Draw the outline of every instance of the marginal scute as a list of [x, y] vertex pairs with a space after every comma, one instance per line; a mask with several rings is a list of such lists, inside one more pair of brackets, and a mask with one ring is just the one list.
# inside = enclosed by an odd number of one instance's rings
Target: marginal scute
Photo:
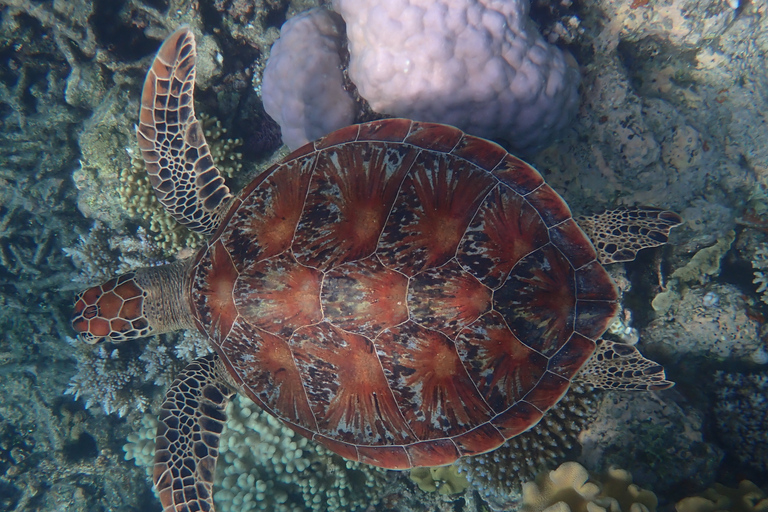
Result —
[[313, 145], [316, 150], [320, 150], [337, 145], [355, 141], [358, 137], [360, 129], [359, 125], [351, 125], [335, 131], [315, 141]]
[[373, 141], [401, 143], [406, 137], [411, 129], [412, 121], [405, 119], [392, 119], [385, 122], [376, 122], [366, 123], [359, 125], [359, 132], [357, 140], [361, 142], [366, 141]]
[[499, 145], [484, 139], [470, 135], [465, 134], [454, 148], [452, 154], [456, 156], [467, 160], [477, 166], [490, 172], [509, 154]]
[[502, 433], [503, 436], [507, 439], [518, 435], [535, 425], [543, 417], [543, 412], [535, 407], [531, 404], [524, 401], [519, 401], [510, 407], [505, 411], [492, 419], [491, 424]]
[[572, 379], [576, 373], [580, 370], [593, 353], [596, 345], [594, 341], [578, 333], [573, 333], [570, 338], [566, 343], [549, 361], [548, 366], [548, 370], [557, 375], [566, 379]]
[[560, 400], [567, 390], [570, 384], [569, 380], [551, 372], [547, 371], [542, 377], [537, 384], [524, 398], [525, 402], [529, 403], [541, 411], [546, 411]]
[[486, 423], [463, 434], [458, 435], [452, 439], [458, 448], [462, 456], [468, 456], [480, 454], [490, 450], [504, 443], [507, 439], [490, 423]]
[[595, 250], [590, 241], [572, 218], [565, 221], [549, 229], [549, 236], [552, 242], [568, 259], [574, 269], [578, 269], [594, 261], [597, 257]]
[[412, 465], [404, 446], [378, 446], [374, 447], [364, 446], [357, 446], [360, 462], [381, 466], [396, 470], [402, 470], [409, 469]]
[[493, 170], [492, 174], [520, 195], [526, 195], [545, 183], [541, 174], [528, 164], [515, 156], [507, 154], [499, 165]]
[[446, 125], [428, 123], [414, 122], [411, 127], [410, 132], [404, 141], [407, 144], [412, 144], [426, 150], [434, 152], [447, 153], [452, 151], [464, 135], [461, 131], [456, 128]]
[[563, 200], [550, 186], [545, 183], [528, 194], [525, 195], [526, 200], [533, 206], [544, 221], [547, 227], [552, 227], [565, 221], [571, 218], [571, 212], [567, 205]]
[[438, 466], [450, 463], [454, 461], [461, 455], [455, 444], [449, 439], [442, 439], [426, 442], [415, 443], [405, 447], [413, 466], [427, 467]]

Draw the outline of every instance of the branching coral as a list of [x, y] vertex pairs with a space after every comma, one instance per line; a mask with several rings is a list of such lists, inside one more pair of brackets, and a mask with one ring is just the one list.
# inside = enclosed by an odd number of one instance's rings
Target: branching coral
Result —
[[281, 422], [258, 408], [246, 397], [238, 395], [228, 407], [228, 419], [221, 443], [221, 468], [217, 472], [215, 499], [222, 511], [235, 510], [244, 512], [249, 510], [296, 511], [364, 510], [377, 502], [386, 489], [387, 472], [367, 465], [347, 461], [292, 431]]
[[80, 348], [77, 360], [77, 372], [70, 380], [69, 385], [65, 393], [74, 395], [76, 399], [84, 399], [86, 409], [98, 404], [106, 414], [116, 413], [121, 417], [132, 411], [145, 412], [150, 401], [148, 396], [137, 389], [144, 375], [142, 364], [129, 357], [120, 357], [119, 348], [108, 349], [104, 344], [90, 350], [82, 349], [82, 342], [75, 339], [67, 339], [73, 347]]
[[74, 395], [76, 399], [83, 399], [87, 409], [98, 405], [107, 414], [117, 413], [120, 417], [135, 412], [144, 413], [161, 392], [165, 390], [175, 377], [176, 373], [191, 360], [208, 352], [208, 346], [197, 333], [185, 331], [177, 333], [152, 337], [145, 345], [138, 343], [127, 343], [123, 345], [100, 345], [96, 347], [88, 346], [75, 339], [68, 339], [77, 362], [77, 372], [71, 377], [66, 393]]
[[768, 244], [762, 243], [756, 248], [752, 265], [754, 272], [754, 276], [753, 283], [757, 285], [756, 293], [762, 294], [760, 299], [764, 302], [768, 304]]

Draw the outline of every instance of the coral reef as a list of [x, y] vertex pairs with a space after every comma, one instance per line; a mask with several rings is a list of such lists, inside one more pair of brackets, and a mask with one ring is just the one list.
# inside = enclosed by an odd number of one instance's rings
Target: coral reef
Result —
[[[0, 510], [83, 511], [158, 509], [143, 470], [123, 460], [119, 447], [138, 420], [138, 414], [104, 416], [100, 383], [121, 382], [130, 368], [141, 373], [115, 392], [129, 403], [158, 396], [174, 369], [200, 352], [198, 345], [178, 339], [161, 339], [87, 353], [66, 343], [73, 290], [126, 268], [161, 262], [170, 257], [126, 213], [119, 198], [119, 171], [132, 169], [129, 155], [137, 98], [149, 56], [163, 37], [183, 22], [191, 24], [200, 38], [200, 110], [216, 114], [235, 136], [247, 140], [266, 132], [265, 153], [274, 149], [274, 130], [259, 122], [261, 73], [282, 22], [321, 2], [310, 0], [218, 0], [211, 2], [129, 0], [115, 3], [75, 1], [1, 0], [0, 5], [0, 51], [4, 57], [0, 80], [0, 369], [3, 392], [0, 399]], [[698, 278], [678, 288], [661, 318], [652, 318], [643, 289], [636, 286], [630, 307], [647, 348], [654, 343], [673, 362], [676, 381], [697, 378], [698, 366], [688, 364], [676, 342], [716, 362], [723, 357], [729, 366], [763, 361], [758, 351], [765, 343], [763, 257], [768, 200], [768, 131], [761, 128], [768, 107], [765, 52], [768, 42], [765, 1], [712, 0], [536, 2], [559, 13], [540, 21], [550, 41], [566, 42], [582, 66], [584, 100], [578, 115], [554, 146], [530, 158], [577, 213], [589, 213], [620, 204], [651, 204], [676, 209], [687, 221], [663, 256], [628, 265], [627, 279], [636, 284], [647, 276], [663, 276], [668, 261], [681, 268], [696, 252], [726, 240], [738, 221], [743, 248], [726, 254], [721, 277]], [[637, 480], [669, 498], [680, 483], [703, 488], [712, 483], [721, 452], [701, 435], [703, 420], [715, 426], [718, 439], [734, 457], [750, 463], [737, 436], [758, 441], [766, 429], [759, 416], [739, 415], [750, 399], [720, 376], [723, 400], [676, 405], [683, 388], [659, 396], [607, 394], [595, 424], [582, 435], [585, 466], [630, 465]], [[483, 510], [478, 496], [497, 482], [511, 481], [488, 453], [471, 486], [459, 499], [421, 491], [404, 477], [390, 483], [378, 506], [383, 510]], [[698, 512], [714, 510], [762, 511], [765, 498], [754, 487], [742, 486], [747, 503], [734, 497], [731, 504], [713, 494]], [[531, 443], [498, 458], [525, 469]], [[136, 440], [135, 458], [151, 459], [153, 433]], [[763, 389], [739, 368], [727, 369], [746, 389]], [[298, 485], [279, 483], [294, 503], [305, 502]], [[242, 490], [235, 481], [228, 492], [244, 498], [251, 489], [245, 476]], [[358, 475], [341, 464], [324, 466], [331, 472]], [[83, 400], [61, 395], [75, 382]], [[278, 482], [274, 464], [259, 479]], [[616, 326], [618, 334], [634, 338], [626, 322]], [[97, 380], [77, 377], [77, 362]], [[117, 411], [126, 405], [112, 400], [104, 408]], [[554, 447], [577, 445], [552, 437]], [[246, 181], [251, 170], [246, 163], [239, 179]], [[731, 417], [731, 431], [716, 424]], [[304, 446], [301, 454], [311, 460], [316, 454]], [[326, 478], [328, 489], [345, 480]], [[171, 246], [191, 246], [190, 241], [171, 241]], [[727, 268], [742, 271], [737, 280]]]
[[577, 512], [581, 511], [602, 512], [655, 512], [659, 501], [653, 492], [643, 489], [632, 483], [632, 476], [627, 471], [614, 468], [607, 470], [605, 474], [595, 478], [582, 466], [576, 462], [564, 462], [556, 470], [540, 473], [533, 482], [523, 483], [521, 512]]
[[77, 339], [66, 338], [71, 346], [72, 357], [76, 360], [77, 370], [70, 379], [65, 393], [83, 400], [87, 410], [98, 405], [106, 415], [115, 413], [119, 416], [146, 412], [154, 402], [156, 406], [162, 392], [167, 388], [181, 369], [193, 359], [209, 353], [210, 348], [197, 332], [183, 331], [177, 333], [154, 336], [145, 343], [105, 344], [90, 346]]
[[[214, 500], [220, 512], [261, 510], [276, 511], [347, 511], [364, 510], [377, 504], [397, 474], [362, 464], [347, 461], [301, 436], [267, 413], [257, 408], [247, 397], [238, 394], [227, 408], [228, 420], [220, 442], [220, 454], [214, 489]], [[126, 460], [132, 459], [150, 475], [154, 451], [154, 437], [157, 423], [152, 414], [144, 415], [138, 431], [128, 436], [124, 448]]]
[[509, 440], [495, 451], [461, 459], [455, 463], [461, 473], [465, 473], [473, 489], [477, 490], [484, 500], [500, 510], [514, 506], [519, 500], [522, 481], [531, 479], [543, 469], [550, 469], [558, 462], [563, 460], [578, 444], [579, 433], [590, 423], [596, 411], [597, 400], [594, 393], [588, 387], [575, 383], [564, 398], [548, 411], [539, 423], [528, 431]]
[[756, 469], [764, 472], [768, 471], [768, 404], [768, 372], [747, 374], [718, 372], [714, 375], [717, 386], [714, 408], [714, 417], [719, 435], [721, 440], [740, 461]]
[[676, 512], [763, 512], [768, 511], [768, 495], [754, 483], [748, 480], [742, 480], [735, 489], [717, 483], [699, 496], [687, 497], [675, 504]]
[[724, 256], [730, 249], [735, 239], [735, 232], [731, 231], [725, 237], [720, 239], [713, 245], [700, 250], [683, 266], [675, 270], [670, 277], [666, 290], [656, 295], [652, 303], [653, 309], [662, 314], [666, 313], [674, 303], [679, 301], [687, 286], [697, 283], [702, 284], [706, 283], [710, 277], [720, 275], [720, 263]]
[[571, 120], [578, 104], [579, 72], [573, 58], [545, 41], [528, 16], [530, 6], [528, 0], [503, 2], [454, 0], [431, 2], [419, 1], [333, 0], [333, 8], [342, 15], [346, 24], [349, 50], [349, 77], [374, 111], [382, 114], [450, 124], [475, 135], [505, 140], [515, 148], [528, 148], [544, 144]]
[[752, 266], [754, 270], [754, 276], [753, 283], [757, 285], [756, 293], [761, 294], [761, 300], [767, 304], [768, 304], [768, 244], [764, 243], [758, 246], [754, 252], [754, 258], [752, 261]]
[[446, 466], [414, 468], [410, 470], [410, 479], [418, 485], [419, 489], [426, 492], [436, 492], [447, 495], [461, 493], [471, 485], [465, 474], [460, 473], [456, 464]]
[[678, 361], [684, 358], [694, 356], [717, 360], [759, 362], [766, 347], [760, 336], [760, 323], [750, 313], [752, 299], [744, 294], [741, 289], [733, 285], [713, 282], [702, 287], [691, 288], [684, 292], [681, 298], [673, 302], [666, 315], [654, 319], [643, 332], [643, 342], [645, 347], [655, 354], [660, 354], [668, 361]]
[[[152, 188], [144, 168], [144, 163], [138, 150], [132, 146], [126, 150], [131, 162], [119, 171], [120, 184], [117, 190], [119, 195], [120, 203], [131, 217], [137, 218], [145, 223], [155, 245], [167, 255], [187, 255], [202, 244], [205, 237], [182, 226], [161, 205]], [[237, 150], [242, 144], [242, 139], [226, 137], [227, 131], [218, 119], [201, 113], [198, 117], [211, 153], [213, 160], [222, 174], [231, 180], [243, 169], [242, 154]]]
[[597, 406], [596, 418], [578, 436], [582, 449], [578, 460], [591, 471], [603, 472], [612, 467], [630, 467], [636, 482], [643, 487], [651, 488], [658, 493], [669, 493], [683, 483], [703, 487], [712, 483], [723, 455], [721, 450], [704, 437], [704, 419], [702, 414], [688, 405], [682, 406], [675, 402], [675, 390], [661, 393], [631, 393], [610, 391], [605, 393]]
[[325, 9], [319, 8], [298, 15], [285, 23], [281, 29], [281, 36], [274, 44], [263, 75], [261, 93], [265, 111], [280, 125], [283, 142], [292, 150], [333, 131], [348, 125], [354, 121], [356, 110], [353, 99], [344, 87], [344, 79], [342, 75], [340, 51], [344, 43], [343, 23], [338, 15]]

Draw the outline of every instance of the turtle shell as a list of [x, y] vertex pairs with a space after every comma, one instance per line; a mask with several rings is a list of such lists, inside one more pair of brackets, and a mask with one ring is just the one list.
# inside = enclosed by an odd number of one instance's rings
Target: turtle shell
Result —
[[218, 231], [196, 257], [189, 296], [199, 329], [208, 336], [242, 391], [289, 427], [349, 459], [393, 469], [447, 464], [461, 456], [486, 452], [532, 427], [567, 391], [570, 381], [591, 355], [617, 309], [617, 291], [586, 236], [572, 218], [568, 206], [534, 169], [497, 145], [448, 126], [393, 119], [346, 127], [299, 149], [252, 181], [236, 198]]

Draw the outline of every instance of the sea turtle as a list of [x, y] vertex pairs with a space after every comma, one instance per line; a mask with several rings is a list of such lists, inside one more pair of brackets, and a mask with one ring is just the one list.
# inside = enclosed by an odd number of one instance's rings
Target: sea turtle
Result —
[[216, 168], [193, 109], [196, 50], [192, 31], [185, 27], [172, 34], [160, 48], [144, 84], [137, 138], [156, 197], [181, 224], [211, 237], [193, 258], [158, 267], [135, 270], [78, 295], [71, 324], [85, 342], [124, 341], [178, 329], [197, 329], [210, 341], [215, 353], [190, 363], [166, 393], [157, 433], [154, 480], [165, 511], [212, 510], [212, 483], [227, 401], [239, 391], [299, 433], [350, 459], [392, 469], [448, 464], [461, 456], [486, 452], [532, 427], [564, 395], [577, 372], [602, 388], [661, 389], [670, 386], [661, 367], [641, 356], [634, 348], [600, 340], [618, 310], [617, 290], [602, 264], [633, 259], [637, 250], [666, 242], [669, 229], [681, 221], [675, 213], [656, 209], [623, 209], [591, 217], [579, 227], [565, 203], [535, 169], [495, 144], [444, 125], [391, 118], [343, 128], [299, 149], [262, 173], [233, 198]]

